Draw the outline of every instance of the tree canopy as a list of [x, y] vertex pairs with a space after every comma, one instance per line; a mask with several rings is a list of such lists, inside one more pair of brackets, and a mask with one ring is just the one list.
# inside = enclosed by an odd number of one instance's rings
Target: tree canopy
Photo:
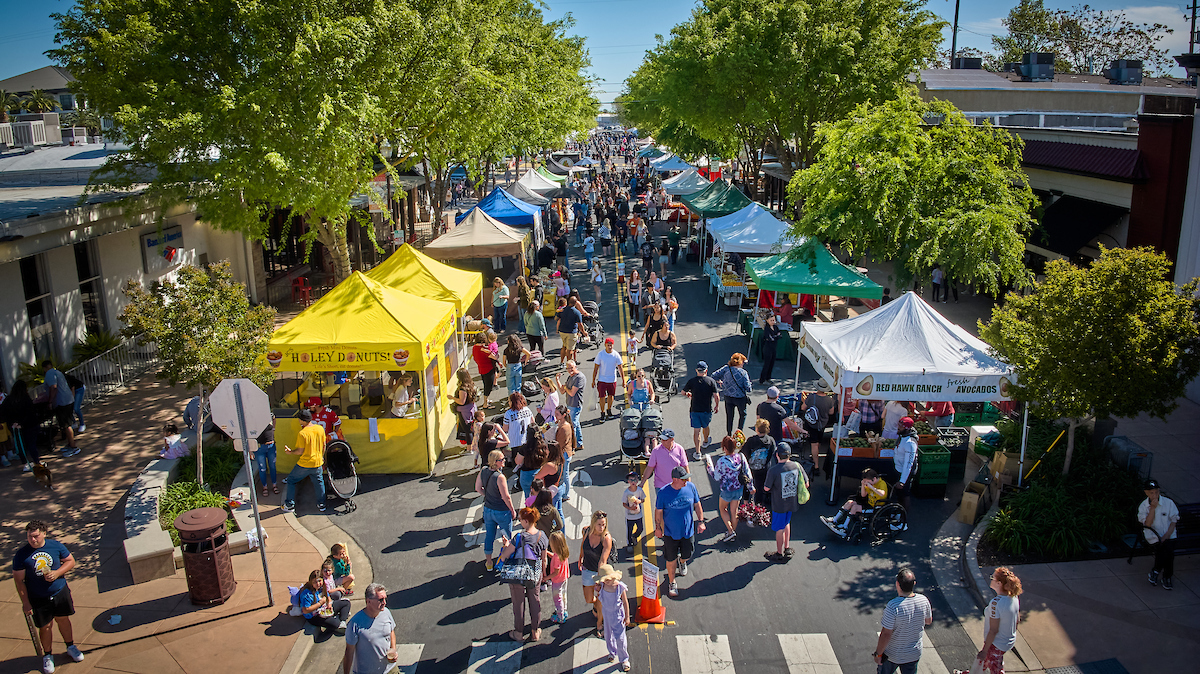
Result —
[[[295, 0], [226, 0], [209, 4], [180, 0], [82, 0], [66, 14], [56, 15], [61, 46], [51, 54], [77, 78], [75, 85], [93, 107], [113, 118], [129, 152], [113, 156], [93, 179], [93, 190], [141, 188], [166, 202], [192, 201], [205, 222], [261, 239], [268, 232], [265, 215], [280, 207], [307, 216], [306, 241], [320, 241], [331, 253], [339, 280], [350, 273], [346, 236], [353, 194], [367, 193], [384, 159], [417, 162], [434, 137], [494, 133], [492, 102], [526, 124], [510, 129], [513, 138], [579, 127], [578, 116], [589, 104], [580, 74], [582, 45], [563, 36], [561, 26], [546, 28], [533, 0], [378, 0], [374, 2]], [[516, 86], [521, 72], [494, 70], [497, 52], [521, 51], [529, 59], [541, 59], [542, 86], [567, 89], [548, 99]], [[495, 101], [503, 94], [518, 94], [529, 113], [518, 118], [514, 104]], [[386, 140], [391, 157], [381, 157], [380, 149]]]
[[1031, 401], [1054, 416], [1077, 417], [1131, 417], [1143, 413], [1162, 418], [1175, 409], [1188, 383], [1200, 373], [1200, 301], [1197, 297], [1197, 279], [1181, 287], [1172, 282], [1169, 259], [1151, 248], [1102, 249], [1101, 257], [1088, 267], [1079, 267], [1060, 259], [1046, 264], [1045, 279], [1028, 295], [1009, 294], [1002, 305], [994, 306], [990, 323], [979, 322], [980, 336], [1017, 370], [1018, 382], [1013, 393], [1017, 399]]
[[817, 150], [816, 128], [818, 123], [840, 119], [862, 102], [880, 102], [898, 96], [910, 71], [933, 57], [943, 24], [919, 2], [906, 0], [702, 0], [689, 19], [673, 28], [669, 39], [661, 40], [629, 81], [620, 102], [628, 120], [673, 147], [714, 149], [727, 153], [739, 145], [755, 167], [759, 152], [767, 142], [787, 172], [808, 165]]
[[992, 41], [996, 53], [985, 58], [992, 69], [999, 69], [1005, 62], [1020, 62], [1025, 52], [1052, 52], [1056, 54], [1055, 69], [1060, 72], [1097, 73], [1108, 67], [1109, 62], [1116, 59], [1135, 59], [1143, 61], [1143, 67], [1148, 74], [1164, 75], [1176, 65], [1168, 50], [1160, 46], [1163, 39], [1174, 31], [1163, 24], [1138, 22], [1130, 19], [1124, 10], [1101, 10], [1085, 4], [1075, 6], [1068, 10], [1051, 10], [1046, 8], [1042, 0], [1021, 0], [1002, 21], [1008, 34], [993, 36]]
[[821, 149], [814, 164], [793, 176], [788, 188], [790, 198], [804, 208], [793, 229], [798, 234], [839, 243], [854, 255], [869, 252], [877, 259], [893, 260], [895, 277], [902, 284], [940, 264], [949, 278], [996, 292], [1001, 285], [1024, 279], [1024, 237], [1033, 223], [1031, 214], [1037, 203], [1021, 167], [1022, 140], [988, 124], [974, 125], [948, 101], [923, 102], [911, 93], [878, 105], [861, 105], [846, 119], [819, 128]]

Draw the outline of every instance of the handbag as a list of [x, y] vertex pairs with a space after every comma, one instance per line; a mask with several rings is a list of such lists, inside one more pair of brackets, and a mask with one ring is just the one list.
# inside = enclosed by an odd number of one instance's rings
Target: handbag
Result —
[[537, 584], [541, 577], [541, 559], [530, 559], [528, 555], [532, 555], [532, 548], [523, 542], [523, 534], [519, 534], [514, 542], [515, 550], [511, 556], [506, 560], [500, 571], [500, 584], [523, 584], [531, 587]]

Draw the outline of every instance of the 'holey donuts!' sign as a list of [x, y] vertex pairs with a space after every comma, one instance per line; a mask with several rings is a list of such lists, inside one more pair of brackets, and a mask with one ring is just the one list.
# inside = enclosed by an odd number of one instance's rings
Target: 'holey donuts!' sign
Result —
[[283, 350], [269, 349], [266, 355], [266, 360], [273, 369], [284, 371], [309, 371], [366, 370], [385, 370], [404, 369], [408, 367], [411, 357], [410, 350], [406, 349], [381, 350], [375, 349], [366, 350], [332, 346], [334, 347], [304, 349], [288, 348]]

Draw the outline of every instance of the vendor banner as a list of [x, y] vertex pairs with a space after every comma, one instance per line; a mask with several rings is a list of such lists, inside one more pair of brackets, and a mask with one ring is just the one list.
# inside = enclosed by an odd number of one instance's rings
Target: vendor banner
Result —
[[841, 385], [847, 387], [854, 399], [900, 400], [905, 401], [998, 402], [1011, 400], [1011, 390], [1016, 375], [1001, 376], [993, 375], [966, 377], [943, 374], [893, 374], [887, 373], [865, 374], [847, 372], [843, 374]]
[[376, 370], [380, 371], [413, 369], [422, 364], [421, 354], [404, 348], [386, 350], [376, 347], [364, 349], [348, 345], [330, 345], [328, 346], [309, 346], [273, 348], [267, 352], [266, 357], [268, 363], [274, 370], [304, 372], [317, 371]]

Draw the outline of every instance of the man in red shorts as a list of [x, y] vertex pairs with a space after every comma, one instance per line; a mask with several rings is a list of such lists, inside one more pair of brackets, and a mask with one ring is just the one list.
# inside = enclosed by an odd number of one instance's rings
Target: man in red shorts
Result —
[[626, 378], [621, 354], [614, 349], [614, 339], [610, 337], [605, 340], [604, 350], [597, 355], [592, 379], [598, 395], [601, 420], [618, 416], [612, 412], [612, 408], [617, 387], [617, 380], [620, 379], [621, 389], [625, 390]]

